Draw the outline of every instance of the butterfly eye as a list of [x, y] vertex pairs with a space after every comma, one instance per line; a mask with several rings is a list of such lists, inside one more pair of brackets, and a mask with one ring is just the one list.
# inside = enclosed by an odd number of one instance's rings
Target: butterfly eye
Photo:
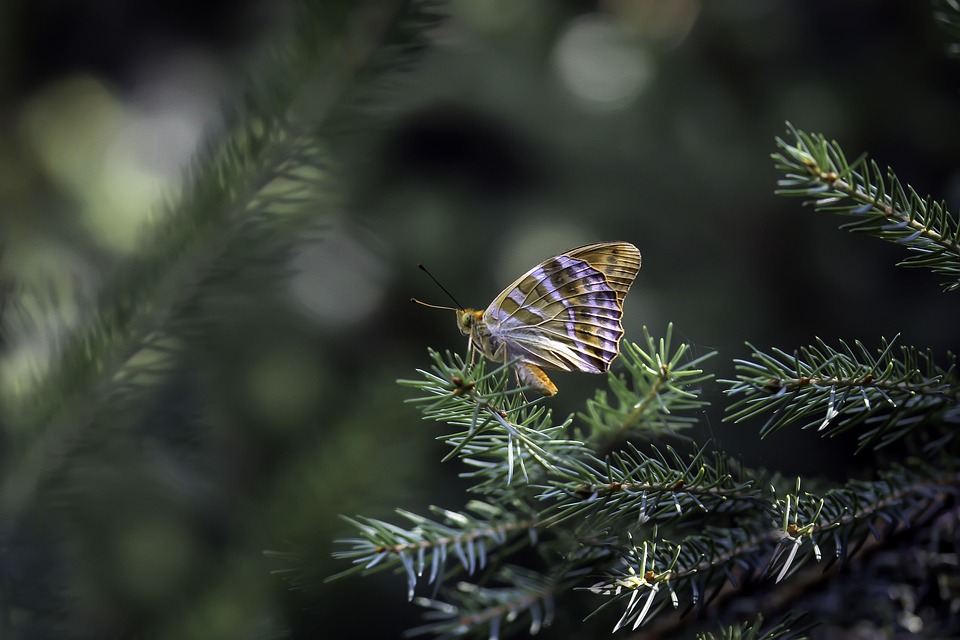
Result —
[[471, 327], [473, 320], [473, 316], [470, 312], [465, 312], [460, 314], [460, 323], [462, 327], [468, 329]]

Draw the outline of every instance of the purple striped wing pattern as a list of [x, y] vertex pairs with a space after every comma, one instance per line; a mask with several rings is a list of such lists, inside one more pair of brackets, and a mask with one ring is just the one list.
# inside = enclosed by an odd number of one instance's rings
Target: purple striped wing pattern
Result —
[[[621, 323], [623, 301], [641, 266], [640, 254], [635, 246], [623, 241], [591, 244], [568, 251], [544, 261], [522, 276], [499, 295], [483, 313], [477, 344], [489, 357], [495, 352], [505, 360], [520, 358], [518, 373], [524, 379], [531, 365], [538, 368], [599, 373], [606, 371], [617, 354], [623, 331]], [[541, 370], [538, 374], [550, 386], [540, 390], [550, 396], [557, 390]]]

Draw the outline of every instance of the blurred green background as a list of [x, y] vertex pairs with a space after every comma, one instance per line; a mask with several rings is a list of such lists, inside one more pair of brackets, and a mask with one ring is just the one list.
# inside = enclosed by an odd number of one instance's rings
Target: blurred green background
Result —
[[[467, 306], [483, 307], [520, 273], [558, 251], [596, 240], [627, 240], [641, 248], [644, 265], [625, 306], [626, 337], [639, 341], [643, 324], [661, 336], [669, 321], [697, 353], [718, 349], [717, 377], [732, 377], [732, 359], [748, 354], [743, 341], [790, 350], [820, 337], [879, 343], [881, 335], [942, 352], [958, 348], [958, 296], [941, 293], [937, 275], [895, 268], [901, 248], [837, 231], [838, 220], [772, 195], [778, 176], [769, 157], [786, 120], [894, 167], [902, 180], [959, 208], [958, 65], [944, 56], [945, 38], [925, 1], [643, 0], [572, 1], [456, 0], [447, 7], [448, 18], [431, 36], [433, 46], [382, 106], [390, 120], [340, 141], [346, 196], [341, 210], [316, 212], [328, 225], [289, 260], [289, 277], [281, 282], [242, 282], [209, 302], [225, 309], [217, 334], [176, 380], [164, 380], [143, 418], [118, 428], [115, 441], [94, 443], [83, 464], [52, 476], [42, 498], [21, 522], [0, 524], [1, 628], [20, 638], [235, 637], [395, 637], [419, 620], [398, 575], [324, 585], [322, 577], [346, 568], [329, 559], [332, 539], [348, 533], [337, 513], [391, 518], [395, 506], [423, 513], [429, 503], [457, 509], [466, 501], [455, 463], [440, 464], [439, 426], [421, 422], [394, 381], [428, 365], [427, 347], [466, 350], [451, 313], [415, 307], [410, 296], [445, 305], [446, 296], [415, 268], [422, 261]], [[19, 386], [56, 351], [57, 339], [84, 318], [112, 273], [136, 249], [138, 234], [162, 196], [172, 194], [199, 138], [220, 126], [221, 102], [242, 84], [246, 69], [286, 26], [292, 5], [262, 0], [226, 3], [9, 0], [0, 5], [0, 221], [3, 273], [22, 290], [34, 324], [13, 321], [2, 347], [2, 384]], [[853, 442], [785, 432], [760, 443], [754, 426], [722, 424], [722, 385], [703, 389], [715, 405], [692, 435], [784, 473], [847, 474]], [[602, 379], [558, 373], [557, 415], [578, 410]], [[288, 564], [261, 555], [264, 548], [297, 552], [304, 562]], [[578, 626], [559, 624], [543, 638], [581, 637]], [[296, 590], [270, 570], [295, 568]], [[578, 620], [592, 605], [584, 600], [561, 621]]]

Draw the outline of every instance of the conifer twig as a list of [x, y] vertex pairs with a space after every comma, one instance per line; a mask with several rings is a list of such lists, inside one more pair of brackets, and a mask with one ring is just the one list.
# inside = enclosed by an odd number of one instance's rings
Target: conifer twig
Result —
[[796, 425], [834, 435], [862, 425], [861, 446], [884, 446], [911, 433], [925, 436], [926, 441], [942, 442], [939, 437], [953, 437], [960, 422], [960, 375], [955, 356], [947, 354], [945, 367], [938, 365], [930, 352], [908, 347], [894, 348], [894, 341], [883, 341], [876, 354], [857, 340], [852, 346], [842, 341], [836, 348], [819, 339], [817, 344], [800, 348], [792, 355], [776, 348], [766, 353], [754, 347], [750, 359], [736, 359], [737, 379], [722, 381], [730, 386], [724, 393], [741, 397], [728, 407], [725, 420], [739, 422], [764, 414], [770, 415], [761, 429], [761, 436], [767, 436], [789, 425]]
[[902, 245], [915, 254], [898, 263], [906, 267], [923, 267], [952, 278], [944, 284], [946, 290], [960, 290], [960, 224], [955, 216], [948, 211], [944, 202], [922, 197], [910, 186], [901, 183], [892, 169], [882, 170], [878, 164], [864, 155], [850, 163], [838, 143], [829, 141], [822, 135], [803, 132], [787, 123], [790, 140], [776, 139], [779, 152], [772, 154], [777, 169], [786, 174], [778, 183], [777, 194], [805, 198], [815, 209], [852, 217], [854, 221], [841, 225], [842, 229], [864, 233]]
[[608, 390], [598, 390], [594, 398], [587, 401], [586, 410], [578, 416], [585, 426], [591, 445], [602, 451], [607, 451], [632, 435], [676, 435], [697, 423], [697, 414], [708, 404], [701, 398], [701, 385], [714, 377], [700, 367], [716, 353], [711, 352], [695, 357], [691, 356], [691, 347], [684, 343], [673, 345], [673, 324], [669, 323], [664, 337], [655, 340], [646, 327], [643, 328], [644, 339], [642, 343], [623, 341], [618, 361], [620, 366], [608, 374]]

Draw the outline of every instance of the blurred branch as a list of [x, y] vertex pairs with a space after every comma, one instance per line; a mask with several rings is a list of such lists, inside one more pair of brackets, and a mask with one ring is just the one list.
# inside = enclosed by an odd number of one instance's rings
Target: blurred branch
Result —
[[423, 46], [423, 31], [436, 22], [428, 1], [399, 1], [390, 3], [366, 2], [345, 7], [325, 2], [300, 2], [291, 38], [274, 48], [248, 81], [241, 103], [227, 112], [225, 132], [207, 140], [186, 174], [181, 197], [163, 206], [157, 222], [145, 236], [142, 250], [127, 260], [101, 294], [93, 316], [64, 341], [52, 366], [26, 391], [4, 399], [10, 445], [5, 451], [0, 511], [10, 517], [29, 501], [37, 482], [68, 454], [72, 442], [93, 423], [111, 424], [99, 412], [116, 410], [154, 388], [158, 377], [172, 373], [186, 336], [194, 336], [212, 327], [223, 310], [201, 303], [232, 274], [267, 267], [267, 278], [280, 278], [287, 252], [331, 216], [331, 206], [341, 194], [336, 181], [337, 160], [330, 148], [335, 125], [344, 121], [368, 122], [364, 100], [389, 73], [403, 68], [411, 54]]
[[952, 57], [960, 57], [960, 0], [933, 0], [933, 6], [936, 8], [933, 14], [935, 22], [939, 25], [950, 39], [946, 47], [948, 55]]
[[[396, 88], [396, 79], [425, 45], [426, 31], [437, 22], [426, 0], [335, 2], [311, 0], [293, 3], [293, 19], [226, 107], [223, 127], [204, 140], [183, 181], [179, 196], [165, 202], [137, 252], [118, 264], [85, 322], [60, 345], [53, 362], [29, 385], [0, 399], [0, 422], [4, 426], [0, 486], [0, 627], [7, 636], [97, 634], [111, 637], [148, 635], [169, 638], [202, 637], [276, 637], [283, 626], [262, 560], [254, 550], [263, 546], [262, 528], [238, 523], [266, 522], [272, 506], [288, 498], [290, 481], [306, 466], [315, 467], [322, 447], [310, 447], [308, 456], [287, 455], [283, 473], [231, 477], [231, 464], [252, 465], [242, 454], [215, 449], [218, 435], [210, 415], [223, 407], [207, 382], [217, 373], [224, 328], [262, 302], [257, 296], [287, 282], [293, 253], [339, 213], [350, 175], [336, 144], [346, 128], [372, 130], [388, 109], [372, 110], [369, 102], [377, 93]], [[122, 560], [139, 549], [122, 548], [131, 535], [149, 539], [149, 556], [162, 565], [169, 549], [191, 565], [174, 566], [166, 584], [154, 590], [155, 575], [142, 576], [151, 585], [147, 595], [109, 591], [137, 569]], [[73, 625], [101, 597], [111, 610], [86, 630]], [[153, 530], [152, 522], [171, 523], [168, 538]], [[242, 482], [257, 481], [257, 495], [243, 495]], [[110, 548], [97, 557], [98, 544]], [[155, 534], [170, 545], [155, 544]]]

